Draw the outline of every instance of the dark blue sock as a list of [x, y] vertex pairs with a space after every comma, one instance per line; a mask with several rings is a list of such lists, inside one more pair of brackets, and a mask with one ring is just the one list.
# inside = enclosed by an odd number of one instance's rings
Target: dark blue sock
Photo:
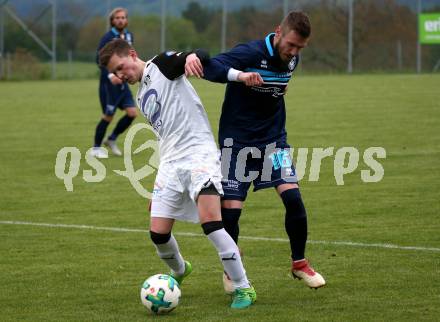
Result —
[[280, 194], [286, 209], [285, 228], [289, 237], [293, 261], [300, 260], [305, 258], [305, 250], [307, 238], [307, 217], [305, 208], [300, 194], [299, 189], [289, 189]]
[[239, 229], [239, 220], [241, 213], [242, 210], [238, 208], [221, 208], [221, 212], [223, 224], [225, 229], [235, 242], [237, 245], [238, 243]]
[[111, 140], [115, 141], [119, 135], [125, 131], [131, 124], [133, 122], [134, 118], [130, 117], [127, 115], [126, 115], [120, 119], [117, 124], [113, 132], [109, 137], [108, 139]]
[[96, 128], [95, 137], [95, 147], [100, 147], [101, 145], [106, 132], [106, 130], [109, 124], [109, 122], [103, 119], [101, 119]]

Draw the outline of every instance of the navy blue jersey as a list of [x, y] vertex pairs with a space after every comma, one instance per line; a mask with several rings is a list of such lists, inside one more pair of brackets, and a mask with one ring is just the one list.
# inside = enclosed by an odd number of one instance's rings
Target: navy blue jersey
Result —
[[[277, 141], [286, 141], [286, 132], [285, 128], [286, 116], [284, 98], [285, 89], [299, 60], [299, 56], [294, 56], [288, 65], [281, 60], [277, 51], [273, 45], [274, 33], [270, 33], [264, 40], [258, 40], [243, 44], [239, 44], [228, 52], [217, 55], [204, 64], [204, 78], [211, 81], [227, 83], [226, 91], [221, 114], [219, 129], [219, 142], [222, 147], [226, 138], [233, 138], [235, 146], [262, 146]], [[247, 72], [258, 72], [264, 80], [264, 85], [249, 87], [239, 82], [227, 82], [227, 72], [231, 68]]]
[[[116, 91], [115, 96], [118, 96], [118, 91], [121, 91], [129, 87], [125, 84], [119, 85], [116, 86], [112, 84], [108, 78], [108, 72], [106, 68], [100, 66], [101, 74], [100, 79], [101, 85], [107, 85], [111, 91]], [[116, 38], [121, 38], [119, 32], [113, 27], [102, 37], [99, 43], [97, 50], [96, 62], [97, 62], [99, 67], [98, 55], [99, 50], [103, 48], [107, 43]], [[131, 32], [124, 30], [123, 35], [124, 33], [124, 38], [131, 46], [133, 43], [133, 36]]]

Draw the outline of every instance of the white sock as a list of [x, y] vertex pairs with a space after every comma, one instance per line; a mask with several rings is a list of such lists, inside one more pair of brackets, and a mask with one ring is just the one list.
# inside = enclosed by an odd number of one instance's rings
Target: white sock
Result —
[[228, 233], [227, 233], [224, 228], [211, 232], [208, 236], [209, 240], [213, 243], [218, 253], [223, 265], [224, 270], [232, 281], [234, 288], [249, 288], [250, 284], [248, 280], [242, 263], [241, 258], [238, 247]]
[[185, 270], [185, 264], [182, 256], [181, 256], [177, 242], [172, 234], [169, 241], [163, 244], [154, 244], [158, 255], [177, 276], [184, 274]]

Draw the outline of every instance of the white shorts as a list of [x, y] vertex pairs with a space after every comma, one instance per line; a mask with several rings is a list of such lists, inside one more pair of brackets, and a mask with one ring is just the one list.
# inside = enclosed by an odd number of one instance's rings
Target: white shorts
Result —
[[176, 160], [160, 163], [154, 186], [151, 204], [151, 216], [156, 217], [169, 218], [184, 221], [199, 223], [199, 218], [196, 201], [201, 190], [213, 184], [220, 195], [223, 195], [221, 182], [222, 178], [220, 159], [220, 152], [218, 150], [211, 152], [201, 152]]

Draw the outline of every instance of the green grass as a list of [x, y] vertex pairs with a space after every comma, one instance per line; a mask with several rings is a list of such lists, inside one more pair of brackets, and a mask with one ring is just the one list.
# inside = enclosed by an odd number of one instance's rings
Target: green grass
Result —
[[[56, 71], [57, 79], [91, 79], [99, 77], [99, 69], [95, 63], [79, 62], [73, 62], [69, 64], [68, 62], [58, 62], [56, 66]], [[51, 68], [52, 68], [50, 63], [45, 65], [48, 70], [48, 75], [51, 75]]]
[[[287, 95], [288, 137], [292, 147], [309, 147], [308, 167], [301, 187], [309, 218], [309, 239], [313, 241], [348, 241], [360, 243], [440, 248], [440, 96], [438, 75], [375, 75], [371, 76], [303, 76], [294, 80]], [[205, 237], [177, 236], [184, 256], [193, 263], [194, 272], [183, 285], [181, 305], [172, 313], [159, 319], [170, 321], [437, 321], [440, 314], [440, 251], [414, 250], [312, 243], [307, 246], [308, 256], [314, 265], [327, 278], [328, 286], [315, 292], [288, 277], [289, 249], [287, 242], [241, 239], [240, 244], [245, 253], [245, 267], [258, 293], [257, 303], [248, 310], [237, 312], [228, 309], [230, 299], [222, 293], [221, 267], [216, 253]], [[82, 178], [82, 170], [91, 169], [84, 160], [84, 154], [91, 145], [100, 110], [97, 95], [97, 80], [84, 81], [4, 82], [0, 83], [0, 165], [0, 221], [18, 221], [148, 229], [147, 201], [136, 193], [127, 179], [112, 172], [125, 169], [121, 158], [106, 159], [107, 176], [101, 183], [86, 183]], [[147, 276], [168, 271], [158, 258], [147, 233], [102, 231], [69, 228], [0, 224], [0, 321], [151, 321], [139, 301], [139, 287]], [[241, 222], [241, 235], [286, 239], [283, 224], [283, 206], [273, 190], [265, 190], [249, 195]], [[322, 162], [320, 181], [308, 182], [312, 147], [335, 147], [352, 146], [359, 149], [361, 157], [358, 168], [344, 177], [345, 186], [337, 186], [333, 174], [333, 157]], [[79, 175], [73, 180], [74, 192], [68, 192], [54, 173], [55, 160], [58, 150], [65, 146], [77, 146], [83, 155]], [[380, 161], [386, 171], [383, 180], [377, 183], [362, 183], [359, 171], [368, 168], [362, 160], [363, 151], [372, 145], [386, 148], [387, 158]], [[216, 134], [224, 86], [196, 80], [195, 85], [207, 109], [213, 129]], [[200, 225], [177, 223], [175, 232], [202, 233]], [[149, 153], [134, 156], [137, 170], [146, 161]], [[154, 178], [148, 177], [143, 184], [150, 189]], [[146, 137], [138, 136], [135, 144], [141, 144]]]

